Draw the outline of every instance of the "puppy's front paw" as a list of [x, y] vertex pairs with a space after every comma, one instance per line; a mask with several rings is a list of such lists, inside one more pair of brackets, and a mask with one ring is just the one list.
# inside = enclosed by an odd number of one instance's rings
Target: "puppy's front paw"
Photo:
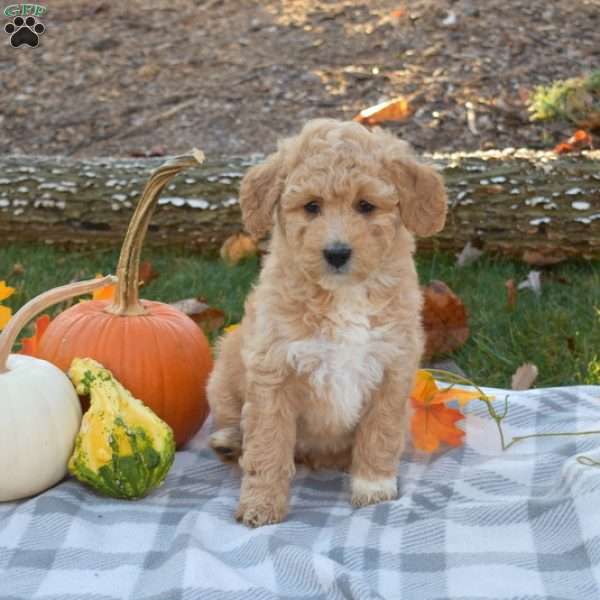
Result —
[[353, 476], [352, 483], [352, 504], [357, 508], [380, 502], [396, 499], [398, 496], [397, 478], [370, 480]]
[[281, 522], [287, 514], [288, 506], [287, 497], [284, 502], [281, 498], [256, 497], [247, 499], [242, 497], [238, 508], [236, 512], [236, 520], [250, 527], [257, 527]]

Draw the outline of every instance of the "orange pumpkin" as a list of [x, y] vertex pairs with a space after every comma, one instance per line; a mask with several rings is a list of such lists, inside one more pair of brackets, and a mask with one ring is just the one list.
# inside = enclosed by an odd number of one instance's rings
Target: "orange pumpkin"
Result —
[[201, 329], [185, 314], [166, 304], [139, 299], [139, 267], [142, 245], [160, 193], [177, 173], [202, 161], [203, 154], [196, 150], [193, 155], [178, 157], [165, 163], [153, 173], [144, 191], [133, 216], [124, 241], [117, 270], [118, 282], [113, 301], [94, 300], [78, 304], [62, 313], [52, 321], [41, 341], [38, 355], [66, 372], [75, 357], [90, 357], [103, 364], [136, 397], [140, 399], [173, 428], [177, 446], [181, 446], [197, 432], [208, 414], [205, 386], [213, 364], [209, 343]]

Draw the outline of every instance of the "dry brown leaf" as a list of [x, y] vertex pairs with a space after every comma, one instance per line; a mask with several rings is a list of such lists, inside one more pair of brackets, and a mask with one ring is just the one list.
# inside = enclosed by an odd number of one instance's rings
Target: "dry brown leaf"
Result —
[[148, 285], [152, 281], [160, 276], [160, 273], [154, 270], [153, 264], [147, 260], [140, 265], [139, 272], [139, 277], [140, 285]]
[[422, 315], [426, 336], [425, 358], [448, 353], [460, 348], [467, 340], [469, 336], [468, 318], [465, 306], [461, 299], [443, 282], [434, 280], [423, 288], [424, 302]]
[[538, 375], [538, 369], [534, 363], [525, 363], [520, 366], [512, 376], [511, 385], [511, 389], [516, 390], [526, 390], [531, 388]]
[[161, 69], [160, 65], [156, 63], [146, 63], [136, 70], [136, 74], [141, 78], [147, 80], [151, 80], [155, 78], [160, 73]]
[[523, 255], [523, 261], [532, 266], [546, 266], [560, 263], [568, 258], [564, 254], [556, 253], [549, 254], [534, 250], [526, 250]]
[[516, 306], [517, 298], [517, 294], [518, 294], [514, 279], [511, 278], [505, 282], [505, 284], [507, 291], [507, 303], [509, 308], [514, 309]]
[[11, 276], [22, 276], [25, 272], [25, 266], [21, 263], [15, 263], [12, 268]]
[[179, 310], [191, 318], [207, 334], [212, 332], [222, 327], [225, 322], [225, 315], [222, 310], [212, 307], [198, 298], [190, 298], [171, 303], [171, 306]]
[[370, 107], [362, 110], [359, 114], [355, 116], [353, 120], [357, 121], [362, 124], [373, 125], [381, 123], [385, 121], [394, 121], [405, 120], [412, 114], [412, 110], [407, 99], [403, 97], [398, 97], [393, 99]]
[[247, 234], [243, 233], [238, 233], [229, 237], [223, 244], [220, 250], [220, 255], [222, 259], [230, 265], [237, 265], [242, 259], [257, 255], [258, 250], [257, 245], [253, 238]]

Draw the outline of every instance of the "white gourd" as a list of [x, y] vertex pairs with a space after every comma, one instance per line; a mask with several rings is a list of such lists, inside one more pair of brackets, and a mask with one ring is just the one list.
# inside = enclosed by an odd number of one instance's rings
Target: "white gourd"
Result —
[[67, 472], [67, 464], [72, 452], [82, 418], [80, 402], [73, 386], [66, 375], [58, 368], [46, 361], [24, 355], [10, 354], [11, 349], [24, 326], [39, 313], [52, 305], [78, 295], [85, 294], [116, 281], [115, 277], [109, 276], [104, 278], [72, 284], [51, 290], [26, 303], [14, 316], [0, 335], [0, 502], [21, 499], [40, 493], [62, 480]]

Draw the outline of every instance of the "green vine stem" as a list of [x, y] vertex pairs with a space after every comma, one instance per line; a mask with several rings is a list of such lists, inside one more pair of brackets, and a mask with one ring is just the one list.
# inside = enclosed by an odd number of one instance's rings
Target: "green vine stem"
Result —
[[[464, 385], [475, 388], [481, 395], [479, 399], [485, 403], [489, 414], [496, 424], [499, 433], [502, 451], [505, 451], [515, 444], [527, 439], [546, 437], [575, 436], [596, 435], [600, 435], [600, 430], [592, 430], [581, 432], [560, 432], [531, 434], [520, 436], [514, 436], [507, 444], [502, 427], [502, 421], [506, 418], [509, 409], [508, 394], [504, 400], [504, 410], [502, 414], [498, 414], [492, 403], [493, 397], [486, 394], [482, 389], [469, 379], [448, 371], [437, 369], [424, 369], [428, 372], [435, 378], [452, 385]], [[576, 458], [579, 463], [588, 466], [600, 466], [600, 463], [586, 456], [580, 456]]]
[[143, 243], [153, 214], [161, 192], [176, 175], [184, 169], [202, 164], [205, 155], [197, 148], [188, 155], [177, 156], [169, 160], [152, 172], [132, 217], [123, 243], [117, 269], [117, 276], [119, 280], [113, 302], [104, 309], [109, 313], [122, 316], [129, 316], [146, 314], [146, 310], [139, 301], [139, 267]]
[[8, 371], [7, 362], [13, 346], [21, 330], [36, 316], [47, 308], [53, 305], [76, 296], [90, 293], [95, 290], [114, 283], [118, 280], [111, 275], [104, 277], [70, 284], [49, 290], [34, 298], [21, 307], [11, 319], [0, 335], [0, 375]]

